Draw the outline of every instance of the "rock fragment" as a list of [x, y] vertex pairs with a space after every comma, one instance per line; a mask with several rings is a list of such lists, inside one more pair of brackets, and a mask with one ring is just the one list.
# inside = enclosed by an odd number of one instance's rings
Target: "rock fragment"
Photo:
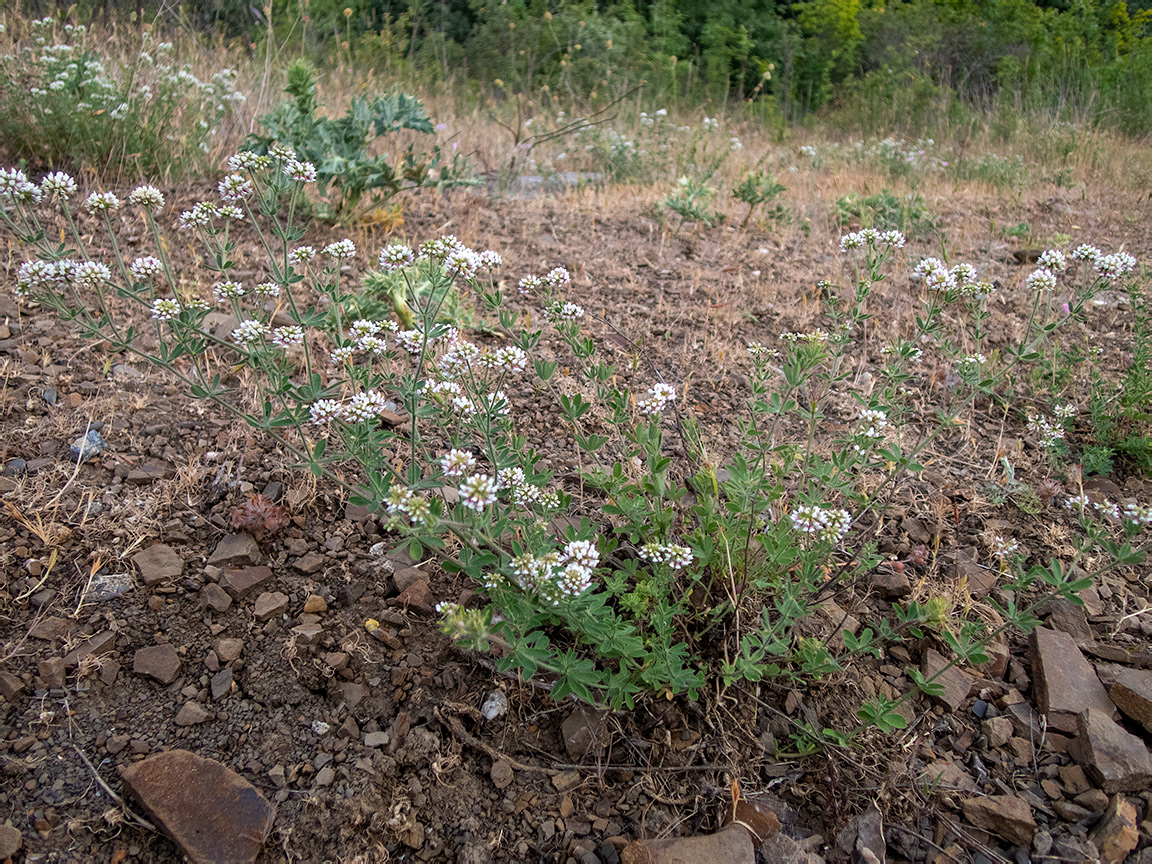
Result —
[[1089, 709], [1098, 711], [1111, 717], [1115, 710], [1094, 670], [1081, 653], [1072, 637], [1066, 633], [1038, 627], [1032, 634], [1033, 668], [1038, 709], [1047, 716], [1049, 726], [1063, 732], [1074, 733], [1077, 729], [1077, 715]]
[[1152, 670], [1125, 669], [1118, 673], [1109, 693], [1110, 698], [1123, 713], [1140, 723], [1147, 731], [1152, 732]]
[[1139, 833], [1136, 822], [1137, 816], [1135, 807], [1120, 795], [1114, 795], [1107, 810], [1089, 835], [1089, 839], [1099, 851], [1102, 860], [1108, 864], [1121, 864], [1139, 843]]
[[1010, 795], [998, 795], [966, 799], [960, 803], [966, 819], [976, 827], [989, 831], [1018, 846], [1030, 847], [1037, 826], [1028, 804], [1021, 798]]
[[254, 564], [261, 559], [259, 547], [254, 538], [246, 533], [225, 535], [218, 544], [207, 563], [213, 566], [222, 567], [233, 565]]
[[181, 658], [176, 649], [170, 644], [162, 644], [136, 650], [133, 660], [133, 670], [136, 674], [151, 678], [161, 684], [166, 685], [172, 683], [179, 674], [181, 666]]
[[1072, 753], [1084, 768], [1088, 776], [1107, 793], [1145, 791], [1152, 783], [1152, 759], [1144, 742], [1115, 723], [1107, 713], [1091, 709], [1078, 716], [1079, 735]]
[[124, 771], [122, 778], [129, 791], [149, 816], [194, 864], [215, 864], [219, 862], [254, 862], [271, 828], [274, 817], [273, 808], [255, 787], [220, 763], [183, 750], [170, 750], [134, 764]]
[[150, 586], [177, 579], [183, 574], [184, 562], [180, 555], [171, 547], [165, 544], [155, 544], [135, 554], [132, 559], [139, 571], [141, 579], [146, 586]]
[[272, 571], [267, 566], [259, 566], [225, 571], [220, 578], [220, 585], [233, 599], [238, 600], [247, 596], [268, 582], [274, 577]]

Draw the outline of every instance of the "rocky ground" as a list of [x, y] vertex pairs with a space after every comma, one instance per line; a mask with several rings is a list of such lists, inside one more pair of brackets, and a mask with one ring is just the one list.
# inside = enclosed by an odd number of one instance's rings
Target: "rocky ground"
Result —
[[[496, 675], [490, 658], [461, 654], [436, 630], [435, 602], [465, 599], [470, 586], [406, 555], [372, 514], [294, 472], [268, 443], [191, 400], [160, 374], [77, 341], [66, 325], [0, 298], [0, 365], [3, 371], [0, 657], [0, 861], [211, 861], [218, 842], [237, 860], [521, 862], [752, 861], [1152, 861], [1152, 650], [1147, 567], [1112, 571], [1083, 593], [1084, 607], [1052, 602], [1035, 634], [1003, 639], [985, 666], [946, 673], [944, 695], [907, 704], [908, 730], [849, 749], [803, 753], [790, 738], [800, 724], [847, 727], [862, 697], [908, 691], [907, 666], [936, 671], [947, 649], [931, 633], [807, 688], [773, 681], [750, 693], [714, 688], [698, 703], [651, 699], [629, 714], [610, 714], [549, 700], [544, 687]], [[684, 403], [724, 450], [747, 383], [742, 344], [810, 323], [812, 282], [837, 270], [836, 228], [816, 223], [815, 234], [665, 233], [633, 202], [588, 193], [569, 198], [497, 203], [470, 194], [412, 202], [404, 232], [418, 240], [449, 229], [471, 244], [500, 250], [515, 276], [564, 264], [575, 274], [573, 300], [613, 318], [685, 392]], [[885, 567], [830, 599], [812, 623], [825, 637], [891, 611], [893, 601], [943, 592], [990, 616], [986, 597], [1002, 599], [986, 547], [989, 530], [1017, 538], [1037, 557], [1065, 552], [1071, 518], [1053, 509], [1029, 512], [982, 492], [1002, 450], [1024, 471], [1040, 462], [1025, 432], [988, 417], [933, 454], [927, 471], [894, 497], [875, 533], [882, 552], [902, 561], [923, 545], [933, 556], [905, 568]], [[1037, 225], [1148, 255], [1148, 233], [1125, 216], [1138, 204], [1118, 191], [1054, 208], [1049, 189], [1008, 204], [978, 195], [937, 201], [959, 258], [981, 264], [1008, 286], [1023, 278], [1009, 246], [980, 227], [988, 217], [1010, 225], [1024, 209]], [[281, 531], [259, 539], [234, 529], [230, 514], [256, 491], [285, 506], [291, 518]], [[1148, 480], [1132, 475], [1085, 484], [1111, 500], [1152, 502]], [[1095, 311], [1091, 324], [1104, 344], [1123, 345], [1125, 307], [1118, 302]], [[992, 335], [1005, 342], [1026, 302], [1005, 290]], [[544, 448], [557, 440], [556, 418], [540, 410], [529, 435]], [[680, 843], [679, 851], [631, 843], [662, 838]], [[898, 284], [880, 315], [903, 308]], [[362, 248], [377, 248], [382, 238], [359, 237]]]

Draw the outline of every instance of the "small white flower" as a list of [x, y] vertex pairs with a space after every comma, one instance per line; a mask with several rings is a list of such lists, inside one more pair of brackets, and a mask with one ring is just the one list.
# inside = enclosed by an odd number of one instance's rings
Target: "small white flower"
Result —
[[496, 502], [498, 489], [496, 481], [487, 474], [477, 474], [465, 479], [457, 489], [461, 503], [467, 508], [480, 513], [487, 507]]
[[128, 199], [131, 204], [135, 206], [139, 206], [149, 211], [153, 211], [163, 207], [165, 200], [163, 194], [155, 186], [149, 185], [141, 185], [131, 192]]
[[1057, 280], [1055, 274], [1049, 270], [1041, 268], [1034, 271], [1026, 278], [1026, 286], [1031, 290], [1038, 291], [1054, 290], [1057, 284]]
[[323, 399], [313, 403], [310, 407], [310, 416], [311, 422], [317, 425], [326, 425], [335, 419], [339, 419], [342, 415], [342, 408], [340, 404], [337, 400], [329, 399]]
[[545, 276], [543, 282], [554, 290], [562, 290], [570, 286], [571, 282], [571, 277], [569, 271], [563, 267], [556, 267]]
[[324, 254], [337, 261], [354, 258], [356, 254], [355, 244], [349, 238], [344, 240], [336, 241], [325, 246], [323, 250]]
[[252, 191], [252, 184], [247, 178], [240, 174], [233, 173], [227, 176], [218, 184], [218, 189], [221, 196], [226, 202], [233, 203], [240, 201], [248, 197]]
[[314, 247], [305, 245], [296, 248], [290, 251], [288, 256], [290, 263], [300, 265], [305, 264], [312, 260], [316, 254]]
[[478, 266], [490, 272], [495, 270], [501, 267], [503, 262], [501, 256], [493, 250], [485, 250], [477, 255], [477, 262]]
[[311, 162], [289, 159], [285, 164], [283, 170], [284, 175], [296, 182], [307, 184], [316, 182], [317, 178], [317, 172], [315, 167]]
[[252, 290], [254, 294], [260, 296], [274, 298], [279, 296], [280, 292], [280, 284], [273, 282], [263, 282], [255, 285]]
[[230, 204], [219, 205], [217, 211], [217, 215], [226, 220], [239, 221], [244, 219], [244, 212], [237, 206]]
[[330, 355], [331, 361], [337, 365], [342, 365], [351, 361], [354, 351], [354, 346], [350, 345], [346, 345], [335, 348]]
[[385, 272], [391, 272], [411, 265], [415, 260], [415, 255], [409, 246], [401, 244], [390, 244], [380, 253], [379, 260], [380, 269]]
[[114, 193], [108, 192], [90, 194], [86, 200], [84, 206], [91, 213], [104, 213], [114, 211], [120, 208], [121, 202]]
[[161, 261], [155, 257], [151, 256], [136, 258], [130, 265], [129, 269], [133, 279], [138, 282], [146, 282], [163, 275], [163, 265]]
[[276, 160], [288, 162], [295, 160], [296, 156], [295, 150], [291, 147], [286, 145], [273, 145], [269, 151], [269, 155]]
[[457, 449], [450, 449], [440, 460], [441, 467], [445, 476], [452, 478], [463, 477], [470, 469], [474, 468], [477, 462], [476, 458], [468, 451]]
[[1051, 249], [1044, 252], [1039, 258], [1037, 263], [1040, 267], [1048, 270], [1054, 273], [1061, 273], [1065, 271], [1067, 267], [1067, 261], [1063, 253], [1058, 250]]
[[71, 279], [83, 287], [97, 288], [111, 280], [111, 272], [107, 266], [100, 262], [86, 261], [75, 266], [70, 275]]
[[525, 295], [538, 291], [542, 287], [543, 283], [541, 279], [533, 275], [529, 275], [522, 278], [518, 283], [517, 287], [520, 294]]
[[862, 248], [865, 244], [865, 240], [861, 233], [857, 232], [852, 232], [842, 236], [840, 243], [840, 248], [842, 252], [847, 252]]
[[228, 280], [214, 285], [213, 292], [216, 299], [220, 302], [225, 302], [231, 299], [239, 298], [244, 296], [246, 292], [241, 284], [232, 280]]
[[1101, 257], [1103, 253], [1097, 247], [1086, 244], [1081, 244], [1071, 253], [1071, 257], [1076, 260], [1088, 263], [1093, 263]]
[[48, 197], [58, 197], [64, 199], [69, 198], [77, 192], [78, 188], [74, 179], [69, 175], [63, 172], [54, 172], [47, 175], [42, 179], [40, 188], [42, 193]]
[[303, 328], [297, 325], [287, 325], [273, 330], [271, 336], [271, 341], [279, 347], [284, 348], [291, 346], [303, 345], [305, 334]]
[[229, 170], [234, 172], [247, 171], [252, 172], [268, 168], [271, 163], [270, 156], [260, 155], [250, 151], [242, 151], [228, 158], [227, 163]]
[[237, 328], [232, 331], [231, 337], [234, 342], [240, 345], [251, 345], [260, 341], [269, 334], [269, 329], [264, 323], [250, 319], [242, 322]]
[[904, 248], [906, 240], [904, 235], [900, 231], [894, 230], [890, 230], [882, 233], [880, 241], [890, 248], [897, 249]]
[[164, 321], [174, 318], [180, 314], [181, 307], [178, 301], [173, 298], [158, 298], [153, 301], [152, 306], [152, 319]]

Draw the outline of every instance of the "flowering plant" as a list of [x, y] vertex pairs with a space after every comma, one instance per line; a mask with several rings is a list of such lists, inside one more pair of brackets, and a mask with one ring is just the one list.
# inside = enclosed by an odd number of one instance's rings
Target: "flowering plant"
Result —
[[[528, 677], [548, 672], [552, 694], [621, 707], [648, 693], [697, 697], [705, 687], [824, 675], [939, 618], [936, 606], [909, 601], [867, 628], [852, 627], [832, 600], [878, 567], [924, 567], [925, 555], [885, 561], [876, 542], [881, 512], [904, 476], [921, 471], [920, 454], [951, 422], [922, 435], [904, 422], [918, 411], [910, 387], [925, 349], [959, 357], [961, 346], [944, 306], [988, 296], [972, 267], [920, 263], [922, 311], [910, 336], [885, 345], [877, 386], [867, 393], [852, 388], [849, 347], [877, 339], [867, 304], [871, 293], [903, 251], [903, 234], [865, 229], [841, 241], [857, 273], [850, 289], [823, 283], [828, 328], [781, 335], [778, 348], [750, 344], [750, 389], [735, 451], [716, 460], [682, 401], [685, 394], [656, 371], [633, 377], [604, 358], [585, 309], [565, 297], [571, 278], [564, 268], [518, 280], [514, 297], [492, 275], [504, 265], [496, 251], [475, 252], [453, 237], [385, 247], [376, 266], [403, 282], [410, 321], [353, 318], [345, 268], [361, 254], [350, 239], [317, 248], [301, 244], [300, 205], [318, 170], [278, 144], [265, 154], [242, 152], [231, 158], [216, 201], [202, 201], [179, 215], [177, 225], [204, 248], [214, 282], [210, 295], [175, 277], [160, 227], [165, 197], [145, 184], [126, 197], [154, 240], [156, 254], [125, 260], [116, 236], [123, 202], [112, 192], [94, 192], [75, 210], [76, 182], [57, 172], [34, 184], [19, 170], [0, 172], [0, 219], [39, 256], [18, 266], [17, 293], [76, 323], [81, 333], [142, 357], [280, 444], [299, 465], [340, 485], [354, 502], [376, 507], [417, 557], [432, 549], [446, 568], [472, 578], [478, 599], [440, 605], [444, 630], [466, 648], [496, 651], [498, 668]], [[537, 405], [547, 396], [569, 432], [570, 453], [539, 454], [518, 426], [525, 393]], [[1021, 591], [1038, 582], [1069, 599], [1087, 583], [1059, 561], [1023, 572], [1019, 549], [1000, 543], [1001, 561], [1011, 560]], [[1152, 518], [1142, 507], [1103, 514], [1123, 525], [1124, 537], [1091, 532], [1080, 554], [1102, 547], [1124, 563], [1144, 555], [1129, 539]], [[968, 620], [943, 635], [958, 662], [979, 662], [994, 632]], [[240, 279], [233, 260], [236, 224], [247, 223], [266, 253], [261, 277]], [[482, 341], [470, 338], [440, 314], [448, 296], [471, 297], [487, 322]], [[878, 696], [861, 708], [861, 720], [887, 730], [903, 724], [896, 700]], [[842, 430], [830, 443], [816, 436], [845, 392], [856, 402]], [[1031, 627], [1034, 607], [1013, 602], [999, 610], [1007, 623]], [[114, 260], [104, 263], [85, 242], [102, 225]], [[994, 371], [959, 378], [992, 394]], [[1029, 363], [1041, 344], [1032, 340], [1008, 362]], [[227, 327], [209, 327], [209, 311], [222, 308], [232, 316]], [[156, 334], [154, 351], [138, 339], [141, 317]], [[926, 693], [940, 686], [913, 669], [909, 678]], [[46, 239], [60, 225], [70, 239], [59, 247]], [[952, 409], [972, 404], [969, 392], [957, 391]], [[1051, 292], [1050, 279], [1035, 277], [1033, 290]], [[1103, 278], [1128, 261], [1096, 266]], [[832, 619], [823, 629], [814, 620], [820, 611]], [[1055, 333], [1046, 318], [1036, 333]], [[637, 348], [618, 332], [616, 344]]]

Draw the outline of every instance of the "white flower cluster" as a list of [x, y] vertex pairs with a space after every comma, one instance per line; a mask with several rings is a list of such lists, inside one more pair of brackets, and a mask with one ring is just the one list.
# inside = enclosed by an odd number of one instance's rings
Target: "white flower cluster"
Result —
[[669, 402], [674, 401], [676, 393], [675, 388], [660, 381], [648, 389], [645, 396], [636, 399], [636, 406], [641, 413], [647, 416], [656, 415], [663, 411]]
[[961, 357], [957, 362], [957, 370], [960, 375], [969, 376], [977, 375], [987, 362], [987, 358], [981, 352]]
[[1011, 538], [1007, 538], [997, 535], [992, 538], [992, 550], [994, 555], [1003, 560], [1019, 550], [1020, 546], [1017, 540]]
[[346, 260], [354, 258], [356, 254], [356, 248], [354, 242], [348, 238], [330, 243], [324, 247], [323, 253], [336, 261]]
[[145, 184], [138, 187], [129, 194], [128, 200], [130, 204], [141, 207], [149, 211], [153, 211], [163, 207], [165, 200], [163, 194], [154, 186]]
[[693, 554], [690, 548], [679, 544], [673, 544], [647, 543], [640, 547], [637, 553], [641, 559], [657, 564], [666, 564], [672, 569], [677, 570], [688, 566], [693, 561]]
[[232, 341], [239, 345], [249, 346], [263, 341], [270, 333], [268, 326], [262, 322], [253, 319], [249, 319], [242, 322], [231, 334]]
[[706, 116], [703, 120], [703, 127], [705, 132], [710, 132], [718, 130], [719, 126], [719, 122], [718, 118], [710, 118]]
[[554, 606], [559, 604], [565, 598], [578, 596], [590, 587], [600, 557], [596, 541], [578, 540], [567, 543], [562, 551], [547, 553], [541, 556], [523, 555], [511, 560], [510, 571], [514, 582], [524, 590], [536, 592], [542, 601]]
[[487, 474], [476, 474], [465, 478], [457, 489], [461, 504], [465, 507], [476, 512], [480, 512], [496, 502], [499, 489], [496, 479]]
[[53, 172], [46, 175], [41, 181], [40, 190], [45, 197], [67, 199], [79, 191], [75, 180], [69, 175], [63, 172]]
[[396, 485], [391, 488], [383, 500], [389, 514], [395, 516], [405, 514], [413, 525], [424, 524], [431, 512], [431, 504], [428, 498], [415, 492], [408, 488]]
[[74, 261], [65, 259], [55, 262], [36, 260], [23, 262], [17, 270], [17, 282], [13, 293], [18, 297], [26, 297], [39, 288], [61, 288], [73, 283], [80, 265]]
[[35, 203], [40, 201], [42, 196], [41, 189], [29, 181], [24, 173], [17, 169], [0, 170], [0, 200], [10, 200], [22, 203]]
[[1040, 292], [1054, 290], [1057, 284], [1057, 277], [1052, 271], [1042, 268], [1033, 271], [1025, 280], [1026, 287], [1030, 290]]
[[163, 265], [161, 261], [153, 256], [138, 257], [130, 264], [129, 271], [133, 279], [138, 282], [146, 282], [163, 275]]
[[1134, 269], [1137, 263], [1135, 258], [1127, 253], [1121, 252], [1113, 254], [1101, 256], [1093, 263], [1095, 268], [1103, 278], [1114, 281], [1126, 273]]
[[543, 318], [551, 323], [562, 322], [572, 322], [582, 318], [585, 314], [585, 310], [579, 305], [569, 302], [563, 302], [558, 300], [542, 311]]
[[1050, 449], [1056, 446], [1065, 436], [1065, 431], [1063, 427], [1050, 421], [1041, 415], [1029, 414], [1027, 421], [1027, 428], [1038, 440], [1040, 447]]
[[867, 247], [881, 249], [898, 249], [903, 248], [906, 242], [905, 236], [899, 231], [894, 230], [880, 231], [871, 227], [857, 232], [851, 232], [842, 236], [840, 243], [840, 251], [846, 252]]
[[789, 519], [794, 530], [810, 535], [821, 541], [832, 543], [839, 542], [852, 527], [852, 517], [846, 510], [831, 508], [827, 509], [814, 505], [798, 505], [789, 514]]
[[415, 260], [415, 254], [409, 246], [401, 244], [389, 244], [379, 255], [379, 267], [384, 272], [392, 272], [411, 265]]
[[452, 478], [462, 477], [477, 465], [477, 461], [474, 455], [464, 450], [452, 448], [440, 460], [441, 468], [445, 476]]
[[326, 425], [335, 420], [341, 420], [347, 423], [369, 422], [378, 417], [388, 406], [388, 399], [376, 390], [367, 390], [356, 394], [349, 400], [343, 402], [335, 399], [324, 399], [314, 402], [310, 407], [310, 420], [317, 425]]
[[1057, 404], [1053, 409], [1053, 415], [1062, 420], [1067, 420], [1074, 416], [1077, 412], [1077, 406], [1071, 403]]
[[747, 350], [750, 356], [754, 358], [766, 357], [767, 358], [780, 358], [780, 352], [776, 349], [768, 348], [759, 342], [752, 342], [747, 346]]
[[884, 434], [883, 430], [889, 426], [887, 415], [884, 411], [876, 409], [863, 409], [860, 414], [859, 419], [861, 423], [861, 435], [873, 440], [882, 438]]
[[176, 317], [180, 314], [181, 310], [180, 302], [173, 298], [156, 298], [152, 304], [152, 315], [153, 319], [161, 321], [166, 321]]
[[822, 329], [818, 328], [807, 333], [803, 333], [791, 331], [781, 333], [779, 337], [781, 340], [791, 344], [806, 343], [816, 344], [821, 343], [826, 343], [829, 339], [829, 334]]
[[1067, 267], [1067, 260], [1062, 252], [1051, 248], [1040, 255], [1037, 262], [1040, 267], [1048, 270], [1054, 273], [1061, 273], [1065, 271]]

